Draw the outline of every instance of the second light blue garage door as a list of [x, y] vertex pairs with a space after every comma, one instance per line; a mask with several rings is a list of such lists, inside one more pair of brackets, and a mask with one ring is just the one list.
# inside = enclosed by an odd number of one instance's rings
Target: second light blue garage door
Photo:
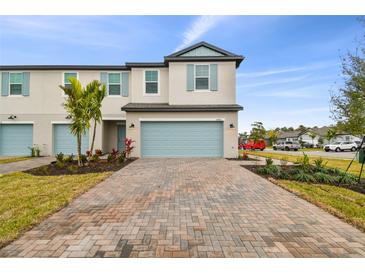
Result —
[[141, 156], [144, 157], [223, 157], [223, 122], [218, 122], [214, 121], [210, 122], [177, 122], [141, 122]]
[[33, 141], [33, 125], [25, 124], [11, 124], [7, 125], [0, 125], [0, 155], [5, 156], [25, 156], [23, 155], [30, 156], [30, 151], [29, 147], [32, 147]]
[[[75, 156], [77, 153], [77, 142], [76, 138], [71, 132], [68, 124], [55, 124], [53, 127], [53, 134], [54, 154], [60, 153], [61, 152], [66, 155], [74, 154]], [[89, 138], [88, 131], [82, 138], [82, 148], [81, 150], [83, 154], [85, 154], [89, 147]]]

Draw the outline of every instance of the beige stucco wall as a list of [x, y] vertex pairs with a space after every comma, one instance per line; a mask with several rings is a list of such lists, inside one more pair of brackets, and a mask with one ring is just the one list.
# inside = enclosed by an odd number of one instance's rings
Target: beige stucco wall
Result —
[[[127, 119], [126, 135], [137, 141], [133, 156], [140, 157], [140, 119], [152, 118], [157, 119], [224, 119], [224, 157], [237, 157], [237, 112], [212, 112], [168, 113], [126, 113], [120, 108], [130, 102], [137, 103], [201, 104], [235, 104], [235, 77], [236, 71], [235, 62], [218, 62], [218, 92], [186, 92], [186, 63], [181, 62], [171, 62], [167, 68], [152, 68], [159, 70], [159, 95], [144, 95], [144, 71], [149, 68], [133, 68], [129, 74], [129, 97], [115, 96], [107, 96], [104, 100], [102, 108], [103, 119], [115, 121], [117, 119], [123, 120]], [[33, 122], [33, 142], [41, 147], [43, 155], [51, 155], [53, 147], [53, 122], [66, 122], [66, 112], [63, 106], [65, 98], [59, 86], [63, 84], [63, 70], [39, 71], [30, 71], [30, 96], [20, 96], [16, 97], [8, 96], [0, 96], [0, 122], [9, 122], [8, 115], [13, 114], [18, 117], [13, 122]], [[116, 122], [98, 125], [95, 143], [95, 148], [108, 152], [117, 145], [117, 133]], [[78, 71], [78, 78], [84, 86], [94, 80], [100, 80], [100, 71], [83, 71]], [[134, 130], [127, 127], [132, 123], [136, 124]], [[230, 123], [235, 125], [235, 129], [228, 128]], [[90, 128], [89, 137], [91, 143], [92, 132]], [[205, 62], [196, 62], [202, 64]]]
[[[169, 77], [168, 78], [169, 72], [169, 68], [132, 68], [131, 72], [132, 72], [131, 90], [133, 91], [131, 94], [131, 103], [168, 103], [168, 97], [169, 87], [168, 83]], [[145, 94], [144, 89], [145, 89], [144, 84], [144, 74], [145, 70], [155, 70], [159, 71], [159, 94]]]
[[[163, 121], [169, 120], [170, 121], [177, 120], [181, 121], [185, 119], [188, 121], [199, 120], [203, 121], [204, 119], [208, 120], [217, 119], [222, 119], [224, 122], [223, 131], [224, 129], [224, 158], [232, 158], [237, 157], [238, 133], [237, 129], [238, 121], [238, 117], [237, 112], [190, 112], [186, 113], [184, 112], [174, 113], [168, 112], [150, 113], [133, 112], [127, 113], [126, 130], [126, 136], [135, 140], [135, 148], [132, 154], [133, 157], [141, 157], [141, 150], [140, 152], [141, 145], [141, 141], [140, 130], [141, 120], [146, 119], [151, 119]], [[235, 126], [232, 130], [229, 126], [232, 122]], [[134, 128], [129, 128], [129, 126], [132, 122], [135, 126]]]
[[[16, 124], [23, 124], [21, 123], [33, 124], [33, 144], [38, 145], [41, 149], [41, 154], [44, 156], [53, 155], [53, 124], [64, 124], [70, 123], [65, 119], [64, 115], [49, 115], [27, 114], [18, 114], [16, 119], [12, 121], [8, 119], [8, 115], [0, 114], [0, 124], [7, 124], [11, 123]], [[95, 138], [94, 149], [100, 149], [105, 152], [110, 152], [112, 148], [117, 148], [117, 128], [118, 124], [125, 124], [125, 120], [107, 120], [109, 121], [104, 121], [100, 124], [97, 124], [97, 128]], [[90, 147], [93, 133], [93, 123], [89, 131], [89, 142], [88, 146]]]
[[[0, 96], [0, 114], [13, 114], [17, 115], [22, 114], [45, 114], [49, 115], [56, 114], [66, 114], [63, 105], [65, 98], [62, 91], [58, 86], [63, 84], [63, 73], [66, 71], [30, 71], [30, 96]], [[120, 111], [122, 106], [130, 102], [130, 97], [114, 96], [107, 96], [103, 102], [102, 112], [105, 117], [120, 117], [121, 115], [125, 117], [125, 113]], [[78, 77], [83, 86], [85, 86], [93, 80], [100, 80], [100, 71], [78, 71]], [[129, 89], [131, 92], [131, 81], [129, 81], [130, 85]]]
[[[0, 124], [5, 123], [12, 123], [16, 124], [27, 123], [33, 123], [33, 144], [38, 145], [41, 150], [41, 154], [45, 156], [53, 154], [53, 125], [56, 123], [68, 123], [68, 122], [63, 115], [49, 115], [27, 114], [19, 114], [16, 119], [12, 121], [8, 119], [8, 115], [0, 114]], [[95, 148], [101, 148], [100, 138], [96, 138], [95, 144]], [[90, 128], [89, 135], [89, 147], [91, 143], [92, 132]]]
[[[171, 62], [169, 65], [169, 103], [173, 105], [186, 104], [236, 104], [236, 71], [235, 62], [217, 62], [218, 66], [218, 91], [211, 92], [209, 91], [187, 91], [186, 84], [187, 80], [187, 65], [192, 63], [178, 62]], [[194, 64], [210, 64], [213, 62], [194, 62]]]

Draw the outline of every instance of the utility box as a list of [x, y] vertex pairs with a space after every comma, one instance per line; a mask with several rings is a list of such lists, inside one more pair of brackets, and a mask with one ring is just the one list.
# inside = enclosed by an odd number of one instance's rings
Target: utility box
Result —
[[357, 154], [357, 158], [356, 156], [358, 162], [360, 163], [364, 163], [365, 161], [365, 155], [364, 148], [360, 148]]

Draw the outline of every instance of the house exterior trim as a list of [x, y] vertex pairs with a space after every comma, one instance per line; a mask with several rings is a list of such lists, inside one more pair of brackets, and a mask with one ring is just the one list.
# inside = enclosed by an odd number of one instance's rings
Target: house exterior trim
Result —
[[147, 104], [133, 103], [129, 103], [121, 108], [122, 111], [131, 112], [219, 112], [223, 111], [232, 112], [236, 112], [244, 109], [242, 106], [236, 104], [228, 105], [180, 105], [158, 104]]

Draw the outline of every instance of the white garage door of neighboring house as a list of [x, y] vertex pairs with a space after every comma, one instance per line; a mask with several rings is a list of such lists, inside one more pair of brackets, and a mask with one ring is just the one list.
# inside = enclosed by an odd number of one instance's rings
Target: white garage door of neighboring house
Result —
[[26, 156], [30, 155], [30, 151], [29, 147], [32, 147], [33, 143], [33, 125], [29, 124], [2, 124], [0, 127], [0, 155], [5, 156]]
[[149, 122], [141, 122], [141, 156], [144, 157], [223, 157], [223, 122], [213, 121], [203, 121], [195, 122], [187, 121], [181, 122], [177, 121], [171, 122]]
[[[57, 154], [61, 152], [66, 155], [74, 154], [75, 156], [77, 153], [77, 141], [76, 136], [71, 133], [69, 126], [69, 124], [54, 124], [53, 129], [53, 155]], [[87, 130], [87, 132], [82, 138], [82, 140], [81, 145], [82, 143], [81, 151], [84, 155], [87, 150], [88, 150], [89, 146], [89, 135]]]

